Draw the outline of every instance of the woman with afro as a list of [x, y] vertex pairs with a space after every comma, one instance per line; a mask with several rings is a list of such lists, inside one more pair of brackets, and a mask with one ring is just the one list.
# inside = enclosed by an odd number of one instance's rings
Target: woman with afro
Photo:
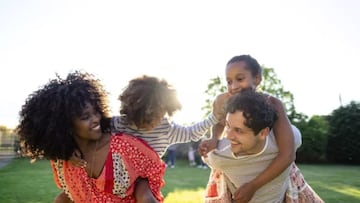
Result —
[[[50, 160], [55, 182], [63, 192], [55, 198], [55, 202], [162, 202], [163, 200], [160, 190], [164, 183], [163, 178], [165, 165], [153, 149], [142, 140], [124, 133], [110, 134], [104, 121], [109, 115], [109, 110], [106, 91], [97, 79], [92, 74], [75, 71], [63, 79], [58, 76], [30, 95], [27, 99], [20, 112], [20, 122], [17, 128], [18, 133], [23, 144], [24, 151], [33, 158], [43, 157]], [[69, 159], [75, 151], [79, 152], [81, 157], [88, 164], [84, 167], [77, 167], [69, 163]]]

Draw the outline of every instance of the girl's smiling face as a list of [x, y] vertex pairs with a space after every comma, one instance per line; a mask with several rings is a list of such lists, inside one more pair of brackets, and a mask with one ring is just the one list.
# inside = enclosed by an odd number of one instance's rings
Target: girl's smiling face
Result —
[[244, 89], [252, 88], [254, 89], [260, 84], [261, 80], [261, 76], [259, 75], [253, 76], [251, 72], [244, 61], [238, 61], [240, 62], [235, 62], [227, 65], [226, 69], [226, 73], [227, 89], [230, 94], [233, 95], [240, 92]]

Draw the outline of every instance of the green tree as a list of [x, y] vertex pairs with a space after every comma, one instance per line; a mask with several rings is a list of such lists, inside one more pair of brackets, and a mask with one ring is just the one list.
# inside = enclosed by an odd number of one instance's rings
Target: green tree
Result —
[[351, 103], [345, 106], [342, 106], [337, 109], [335, 109], [329, 117], [329, 137], [327, 149], [327, 156], [330, 160], [338, 163], [355, 164], [360, 164], [360, 103], [353, 101]]
[[301, 132], [302, 136], [302, 143], [301, 147], [297, 151], [297, 156], [296, 160], [299, 162], [313, 163], [324, 162], [326, 161], [326, 151], [328, 136], [329, 125], [326, 116], [320, 116], [316, 115], [312, 117], [308, 122], [304, 122], [298, 123], [297, 127], [298, 127]]

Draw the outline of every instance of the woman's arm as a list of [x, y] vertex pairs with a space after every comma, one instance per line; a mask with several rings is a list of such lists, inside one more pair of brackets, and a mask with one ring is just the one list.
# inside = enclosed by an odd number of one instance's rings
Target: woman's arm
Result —
[[289, 121], [283, 106], [282, 102], [278, 99], [270, 96], [269, 98], [271, 102], [277, 110], [278, 114], [278, 119], [275, 123], [273, 129], [276, 140], [279, 150], [277, 157], [273, 160], [269, 166], [253, 180], [245, 184], [241, 187], [235, 192], [235, 200], [240, 200], [246, 202], [250, 200], [255, 192], [261, 187], [265, 184], [272, 180], [283, 172], [295, 159], [294, 135]]
[[63, 192], [61, 193], [55, 197], [54, 202], [55, 203], [73, 203], [73, 201], [64, 193], [66, 192]]
[[138, 178], [136, 182], [134, 194], [135, 198], [137, 203], [159, 203], [159, 202], [154, 196], [150, 188], [150, 187], [149, 183], [147, 179], [139, 178]]

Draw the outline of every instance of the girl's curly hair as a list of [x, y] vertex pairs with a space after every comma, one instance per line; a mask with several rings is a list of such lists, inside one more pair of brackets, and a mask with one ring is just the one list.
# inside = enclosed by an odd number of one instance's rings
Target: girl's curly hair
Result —
[[57, 78], [53, 79], [36, 91], [29, 95], [19, 114], [20, 116], [19, 124], [16, 128], [24, 147], [24, 151], [33, 158], [37, 158], [43, 156], [48, 159], [55, 160], [59, 159], [68, 160], [75, 149], [77, 149], [77, 145], [74, 139], [73, 128], [73, 119], [81, 114], [86, 104], [89, 103], [101, 114], [102, 118], [109, 116], [109, 108], [107, 98], [108, 94], [104, 89], [99, 80], [95, 78], [92, 74], [76, 71], [67, 75], [66, 79], [63, 79], [56, 73]]
[[170, 116], [172, 116], [174, 112], [181, 109], [181, 105], [177, 97], [176, 90], [171, 87], [165, 80], [161, 80], [157, 78], [144, 75], [144, 76], [136, 78], [130, 81], [128, 85], [123, 92], [119, 97], [121, 104], [120, 110], [120, 114], [126, 115], [127, 121], [134, 124], [139, 127], [144, 124], [148, 124], [152, 123], [155, 119], [161, 119], [166, 113]]
[[237, 111], [243, 112], [243, 115], [246, 120], [244, 123], [244, 125], [253, 130], [254, 134], [256, 135], [263, 129], [267, 127], [272, 128], [274, 124], [278, 117], [276, 109], [272, 105], [267, 98], [265, 94], [255, 91], [251, 89], [245, 89], [240, 93], [233, 96], [228, 100], [226, 113], [234, 113]]

